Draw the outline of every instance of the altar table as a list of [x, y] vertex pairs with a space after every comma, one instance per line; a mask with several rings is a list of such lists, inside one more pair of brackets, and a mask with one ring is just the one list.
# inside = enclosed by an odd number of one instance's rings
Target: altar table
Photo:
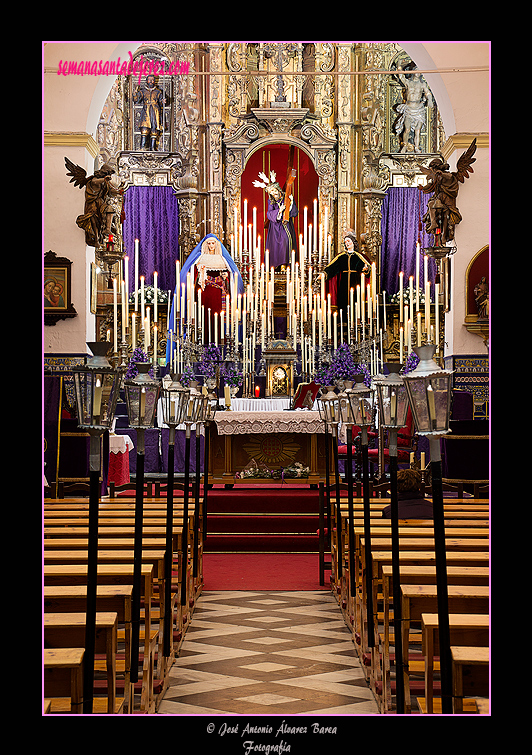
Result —
[[[318, 411], [298, 410], [257, 412], [249, 411], [237, 411], [217, 412], [214, 421], [210, 423], [209, 482], [231, 484], [243, 479], [238, 475], [254, 460], [258, 466], [272, 471], [293, 468], [297, 462], [309, 468], [308, 475], [303, 477], [284, 476], [283, 481], [289, 483], [304, 483], [314, 485], [325, 479], [326, 462], [325, 443], [325, 427]], [[245, 477], [245, 483], [263, 483], [272, 477]]]

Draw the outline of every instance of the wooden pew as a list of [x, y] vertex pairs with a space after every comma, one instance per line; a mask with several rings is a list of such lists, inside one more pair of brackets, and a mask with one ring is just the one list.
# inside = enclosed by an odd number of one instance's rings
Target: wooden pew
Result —
[[453, 681], [453, 713], [458, 714], [464, 713], [464, 697], [489, 697], [489, 658], [490, 652], [489, 647], [465, 647], [452, 645], [451, 649]]
[[[395, 641], [391, 631], [392, 622], [393, 582], [392, 565], [381, 565], [382, 583], [383, 639], [380, 661], [381, 665], [380, 670], [373, 669], [374, 673], [379, 673], [382, 680], [382, 703], [384, 711], [388, 710], [391, 698], [391, 662], [390, 647]], [[466, 585], [470, 586], [489, 585], [490, 568], [486, 566], [480, 567], [447, 564], [447, 580], [449, 585]], [[436, 585], [436, 566], [404, 565], [400, 564], [401, 585]], [[425, 673], [424, 654], [412, 655], [408, 665], [410, 672]], [[408, 639], [409, 653], [412, 648], [411, 635]]]
[[[142, 674], [141, 699], [141, 710], [154, 710], [155, 704], [153, 692], [155, 673], [155, 656], [158, 640], [158, 630], [151, 627], [151, 601], [153, 578], [153, 568], [151, 564], [141, 564], [141, 593], [144, 603], [144, 650]], [[43, 565], [43, 577], [44, 585], [53, 587], [86, 586], [88, 568], [86, 564], [80, 565]], [[133, 583], [134, 564], [98, 564], [98, 585], [127, 585]], [[138, 659], [131, 659], [131, 663], [138, 663]]]
[[[431, 714], [435, 712], [441, 712], [441, 699], [434, 697], [434, 673], [437, 663], [435, 659], [439, 653], [438, 629], [439, 621], [437, 613], [423, 613], [421, 617], [422, 633], [422, 649], [425, 665], [425, 698], [419, 697], [417, 701], [421, 712]], [[488, 647], [490, 636], [490, 616], [479, 614], [449, 614], [450, 645], [476, 647]], [[478, 706], [472, 700], [473, 704], [467, 707], [468, 711], [478, 712]]]
[[[95, 696], [93, 702], [93, 712], [97, 713], [118, 714], [123, 713], [124, 699], [116, 697], [116, 679], [117, 631], [118, 620], [116, 611], [107, 613], [97, 612], [96, 617], [95, 646], [95, 653], [105, 657], [106, 697]], [[49, 649], [72, 648], [85, 648], [86, 613], [45, 613], [43, 619], [43, 632], [44, 648]]]
[[[160, 605], [160, 616], [163, 617], [166, 611], [165, 600], [165, 550], [142, 550], [142, 562], [153, 565], [154, 582], [152, 586], [152, 622], [154, 618], [154, 610], [153, 603], [156, 595]], [[46, 549], [43, 553], [44, 565], [51, 565], [87, 564], [88, 559], [88, 550], [77, 549], [73, 551], [65, 550], [52, 550]], [[125, 563], [130, 564], [134, 563], [135, 554], [133, 550], [106, 550], [98, 549], [98, 560], [99, 564], [110, 563], [120, 564]], [[160, 679], [164, 672], [162, 667], [163, 657], [162, 653], [164, 638], [164, 622], [159, 622], [159, 643], [156, 672]]]
[[[437, 590], [436, 585], [401, 585], [402, 599], [402, 643], [404, 671], [405, 710], [411, 713], [410, 677], [408, 659], [410, 626], [412, 622], [421, 622], [422, 613], [432, 613], [437, 611]], [[488, 615], [489, 611], [489, 597], [490, 589], [488, 585], [480, 586], [454, 585], [449, 584], [448, 589], [448, 599], [449, 613], [472, 613]]]
[[[122, 676], [124, 692], [124, 707], [126, 712], [131, 713], [133, 709], [133, 689], [131, 683], [131, 637], [132, 597], [133, 589], [132, 585], [98, 585], [96, 606], [97, 612], [113, 612], [117, 614], [118, 623], [124, 626], [125, 637], [123, 659], [117, 662], [117, 679], [119, 672]], [[85, 585], [66, 586], [43, 586], [43, 607], [45, 613], [82, 613], [86, 612], [87, 594], [87, 589]]]
[[81, 714], [83, 710], [83, 668], [84, 648], [56, 648], [43, 650], [43, 687], [45, 699], [50, 699], [51, 704], [50, 709], [52, 713], [66, 713]]

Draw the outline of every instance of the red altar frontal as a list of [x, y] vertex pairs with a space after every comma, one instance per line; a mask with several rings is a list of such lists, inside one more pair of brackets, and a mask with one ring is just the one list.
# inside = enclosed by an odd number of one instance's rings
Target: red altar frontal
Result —
[[[209, 426], [209, 483], [234, 484], [243, 480], [247, 483], [263, 483], [272, 479], [266, 473], [262, 477], [259, 470], [268, 470], [288, 484], [317, 484], [326, 479], [326, 457], [324, 424], [317, 411], [296, 410], [292, 411], [268, 411], [264, 412], [236, 411], [219, 412]], [[243, 476], [244, 470], [249, 470], [254, 463], [259, 471], [256, 476]], [[304, 472], [299, 476], [295, 476], [301, 467]]]

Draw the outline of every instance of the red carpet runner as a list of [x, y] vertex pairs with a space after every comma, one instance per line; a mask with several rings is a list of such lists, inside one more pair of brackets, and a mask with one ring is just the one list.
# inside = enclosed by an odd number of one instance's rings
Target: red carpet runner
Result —
[[267, 552], [298, 553], [318, 553], [318, 491], [306, 487], [280, 486], [237, 486], [233, 489], [213, 488], [208, 493], [207, 539], [204, 549], [205, 553], [263, 553]]
[[[292, 554], [270, 553], [253, 554], [249, 553], [221, 554], [204, 553], [203, 562], [204, 590], [270, 590], [293, 591], [326, 590], [326, 587], [319, 584], [319, 566], [317, 554]], [[330, 573], [326, 572], [326, 584]]]
[[208, 492], [207, 538], [204, 546], [203, 565], [204, 590], [320, 590], [325, 588], [319, 584], [318, 535], [318, 491], [303, 486], [251, 485], [231, 489], [215, 488]]

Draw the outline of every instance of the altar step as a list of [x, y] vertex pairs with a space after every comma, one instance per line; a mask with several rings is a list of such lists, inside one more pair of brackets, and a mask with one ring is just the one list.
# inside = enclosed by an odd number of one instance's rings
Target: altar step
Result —
[[240, 489], [217, 491], [211, 491], [208, 496], [207, 537], [204, 547], [205, 552], [245, 552], [249, 553], [278, 552], [316, 553], [319, 549], [318, 534], [318, 492], [314, 490], [287, 490], [272, 487], [272, 489]]

